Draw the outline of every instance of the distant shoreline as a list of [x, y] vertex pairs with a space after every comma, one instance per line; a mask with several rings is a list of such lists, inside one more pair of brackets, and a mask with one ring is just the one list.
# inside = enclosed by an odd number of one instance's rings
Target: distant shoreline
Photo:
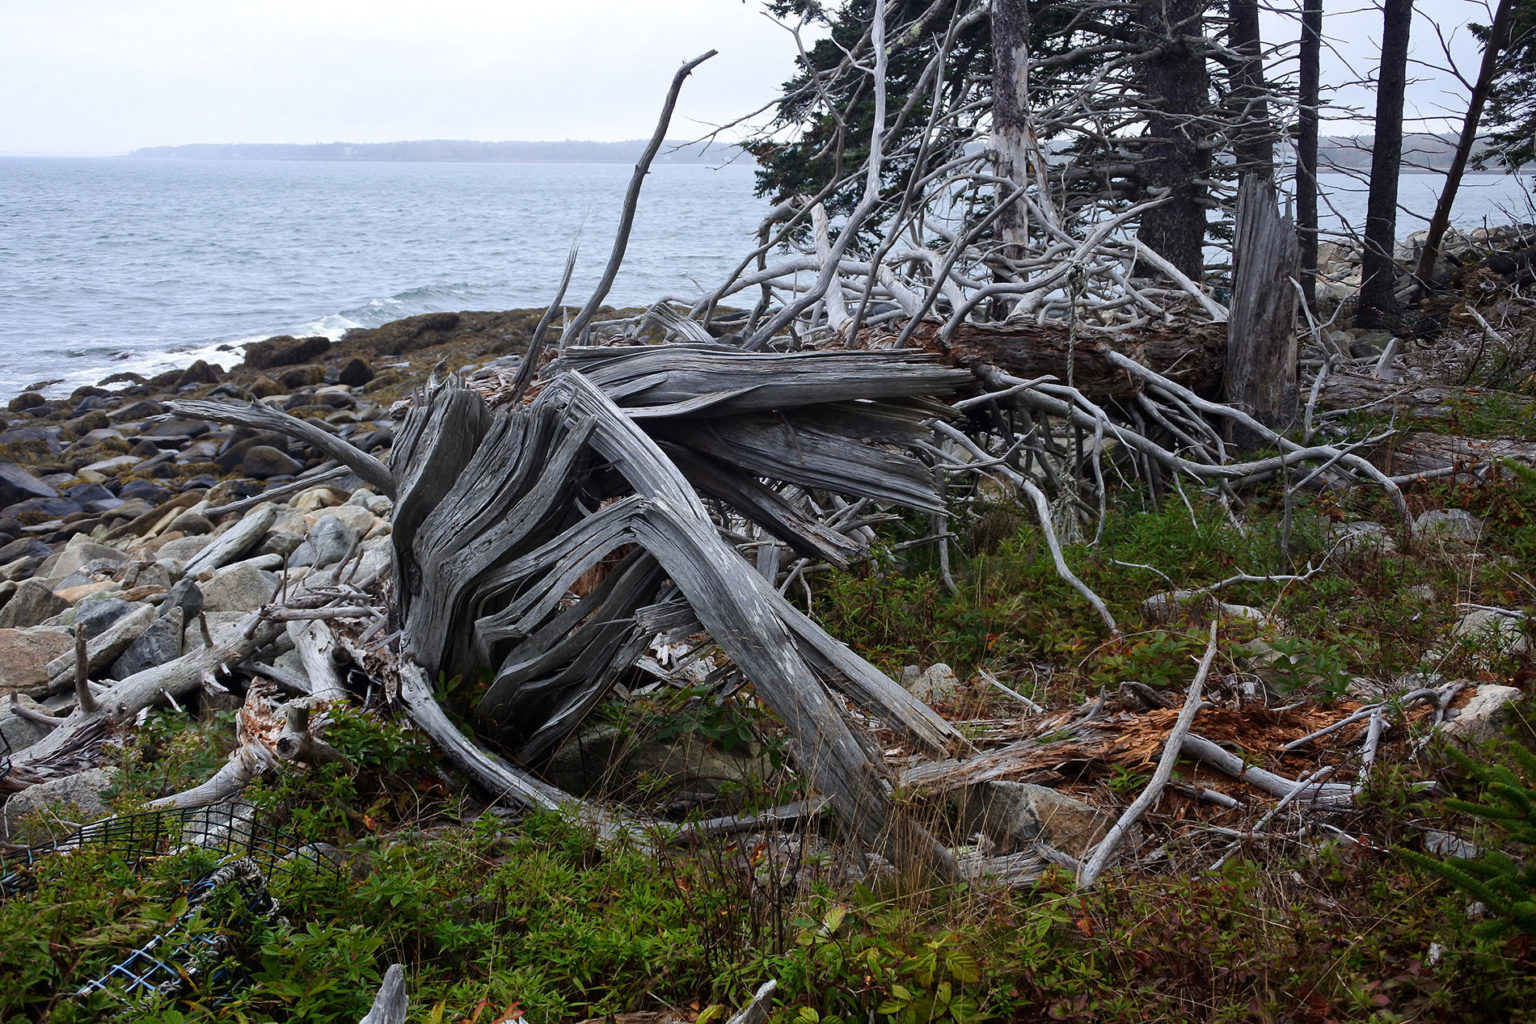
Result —
[[[555, 142], [482, 142], [459, 140], [425, 140], [382, 143], [271, 144], [195, 144], [139, 148], [125, 155], [132, 158], [232, 160], [250, 161], [281, 160], [342, 162], [538, 162], [561, 163], [634, 163], [644, 151], [647, 140], [612, 142], [565, 141]], [[660, 164], [690, 164], [709, 165], [750, 160], [737, 145], [713, 145], [705, 148], [682, 140], [665, 141], [654, 162]]]

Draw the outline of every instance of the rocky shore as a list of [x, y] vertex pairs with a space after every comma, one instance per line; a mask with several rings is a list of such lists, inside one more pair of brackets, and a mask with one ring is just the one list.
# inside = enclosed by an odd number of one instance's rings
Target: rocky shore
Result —
[[0, 418], [0, 715], [0, 732], [13, 751], [26, 748], [50, 728], [36, 719], [72, 702], [76, 635], [84, 634], [92, 680], [116, 680], [183, 654], [311, 573], [349, 557], [387, 559], [389, 500], [365, 487], [355, 475], [287, 437], [176, 415], [167, 404], [177, 398], [249, 398], [317, 423], [383, 459], [394, 435], [397, 401], [441, 363], [459, 369], [517, 357], [541, 311], [426, 314], [351, 334], [343, 339], [277, 337], [249, 345], [229, 370], [203, 362], [150, 379], [121, 374], [53, 401], [32, 390], [12, 399]]

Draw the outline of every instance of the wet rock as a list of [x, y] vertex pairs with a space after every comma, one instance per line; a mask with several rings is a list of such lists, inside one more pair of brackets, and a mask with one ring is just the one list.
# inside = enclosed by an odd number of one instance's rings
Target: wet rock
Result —
[[134, 479], [121, 486], [120, 497], [126, 499], [141, 499], [155, 506], [170, 497], [170, 491], [166, 488], [151, 481], [143, 479]]
[[9, 601], [0, 610], [0, 630], [34, 626], [70, 608], [69, 602], [55, 594], [50, 586], [36, 579], [29, 579], [21, 582]]
[[277, 581], [274, 575], [249, 562], [241, 562], [217, 572], [212, 578], [201, 583], [205, 612], [247, 612], [255, 610], [270, 601], [277, 589]]
[[331, 346], [330, 340], [320, 336], [298, 338], [288, 335], [282, 335], [245, 345], [244, 367], [255, 369], [265, 369], [309, 362], [328, 351]]
[[1455, 717], [1441, 726], [1442, 731], [1448, 736], [1468, 745], [1475, 745], [1496, 738], [1502, 734], [1506, 725], [1513, 720], [1517, 706], [1524, 698], [1524, 694], [1513, 686], [1485, 685], [1479, 687], [1471, 700], [1458, 711]]
[[103, 795], [114, 784], [117, 770], [113, 768], [96, 768], [40, 783], [13, 795], [0, 810], [0, 838], [21, 845], [32, 845], [63, 837], [79, 826], [109, 814], [111, 810]]
[[41, 407], [47, 404], [46, 398], [40, 394], [33, 392], [25, 392], [10, 400], [7, 407], [10, 411], [19, 412]]
[[61, 630], [0, 628], [0, 695], [45, 685], [49, 680], [48, 666], [51, 661], [73, 650], [75, 644], [69, 634]]
[[63, 425], [65, 429], [77, 437], [82, 439], [97, 431], [110, 431], [111, 423], [103, 412], [97, 411], [91, 411], [65, 421]]
[[349, 387], [359, 387], [374, 379], [375, 373], [371, 366], [363, 359], [354, 357], [341, 370], [338, 376], [338, 382]]
[[277, 476], [289, 476], [298, 474], [303, 468], [302, 464], [277, 448], [267, 445], [256, 445], [247, 450], [240, 463], [240, 472], [247, 476], [257, 479], [267, 479]]
[[115, 660], [106, 673], [109, 678], [121, 679], [175, 659], [181, 655], [185, 616], [181, 607], [172, 605], [166, 612], [155, 619]]
[[22, 467], [8, 462], [0, 462], [0, 506], [9, 506], [29, 499], [52, 498], [58, 495], [56, 489], [40, 480], [30, 472]]
[[199, 359], [180, 373], [177, 379], [177, 387], [184, 387], [191, 385], [215, 383], [222, 379], [224, 372], [222, 368], [216, 365], [211, 365], [204, 360]]

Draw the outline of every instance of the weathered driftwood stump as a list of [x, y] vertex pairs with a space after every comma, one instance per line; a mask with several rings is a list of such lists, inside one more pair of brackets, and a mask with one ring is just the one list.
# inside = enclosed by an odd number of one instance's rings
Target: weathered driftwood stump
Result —
[[904, 858], [951, 870], [950, 855], [926, 834], [895, 819], [879, 754], [851, 727], [834, 692], [841, 693], [922, 747], [937, 752], [964, 748], [964, 741], [934, 712], [795, 610], [720, 532], [728, 521], [750, 521], [804, 554], [844, 563], [856, 546], [785, 494], [826, 491], [940, 512], [931, 468], [903, 450], [927, 434], [926, 421], [945, 410], [928, 398], [970, 380], [919, 353], [748, 354], [720, 348], [568, 349], [526, 400], [492, 411], [480, 395], [453, 380], [435, 380], [418, 395], [399, 433], [391, 463], [397, 496], [394, 525], [398, 615], [408, 652], [431, 678], [489, 672], [489, 686], [473, 712], [477, 728], [525, 763], [539, 763], [625, 674], [656, 633], [641, 624], [679, 615], [709, 634], [785, 724], [797, 765], [831, 803], [847, 832]]

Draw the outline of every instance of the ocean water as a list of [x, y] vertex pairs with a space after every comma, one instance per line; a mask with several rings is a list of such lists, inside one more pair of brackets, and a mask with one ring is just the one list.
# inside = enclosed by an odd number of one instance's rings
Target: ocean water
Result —
[[[553, 298], [571, 242], [580, 240], [580, 257], [566, 303], [579, 304], [592, 292], [606, 263], [632, 168], [628, 164], [396, 163], [0, 158], [0, 399], [41, 380], [64, 379], [45, 393], [59, 394], [117, 371], [155, 372], [203, 358], [229, 366], [241, 356], [217, 348], [280, 333], [331, 335], [423, 312], [544, 306]], [[669, 294], [693, 296], [720, 283], [747, 253], [767, 204], [753, 196], [750, 166], [654, 166], [645, 184], [622, 271], [607, 301], [642, 305]]]
[[[0, 158], [0, 400], [11, 397], [35, 382], [57, 380], [46, 392], [57, 395], [120, 370], [154, 373], [202, 358], [228, 366], [241, 358], [227, 347], [278, 333], [339, 335], [352, 326], [372, 326], [420, 312], [544, 306], [552, 299], [569, 245], [579, 238], [582, 255], [566, 302], [579, 304], [591, 292], [607, 259], [631, 168], [626, 164], [396, 163]], [[664, 165], [653, 168], [646, 182], [623, 269], [607, 301], [625, 305], [648, 304], [665, 295], [692, 297], [721, 283], [747, 253], [767, 204], [753, 196], [749, 166]], [[1462, 227], [1532, 219], [1528, 179], [1479, 174], [1463, 184], [1454, 220]], [[1363, 222], [1364, 189], [1342, 175], [1324, 175], [1334, 209], [1326, 226]], [[1428, 216], [1438, 194], [1439, 176], [1404, 175], [1400, 201], [1406, 212]], [[1399, 225], [1403, 235], [1422, 225], [1405, 215]]]

